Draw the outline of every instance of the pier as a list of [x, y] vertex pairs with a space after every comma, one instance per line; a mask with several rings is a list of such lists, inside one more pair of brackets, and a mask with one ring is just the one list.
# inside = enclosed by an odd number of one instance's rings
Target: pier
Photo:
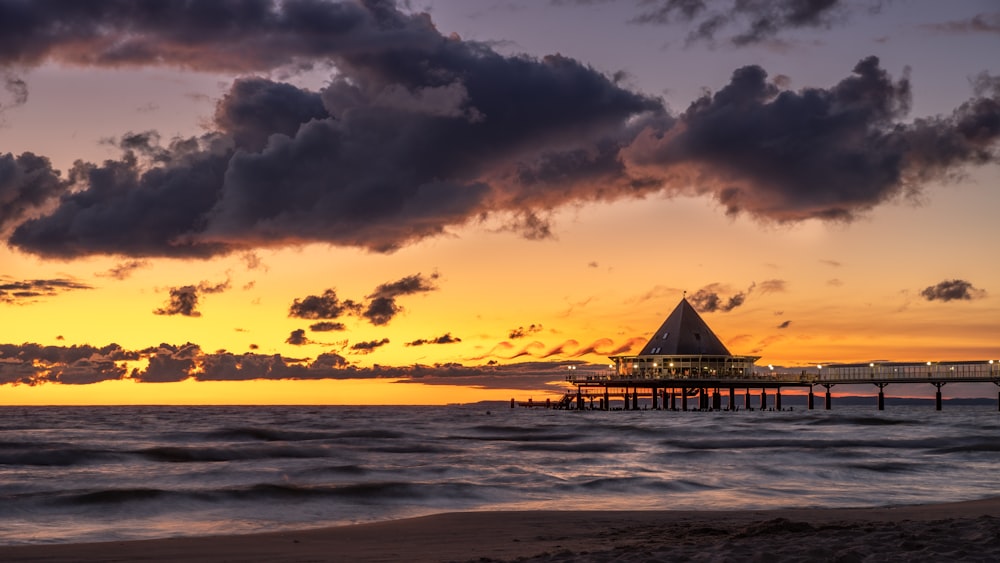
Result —
[[[839, 363], [792, 370], [757, 366], [758, 356], [733, 356], [686, 299], [680, 302], [637, 355], [611, 356], [609, 368], [601, 373], [578, 373], [572, 365], [566, 380], [573, 388], [561, 400], [547, 405], [555, 408], [611, 410], [612, 399], [621, 399], [622, 410], [639, 409], [639, 398], [650, 399], [653, 410], [691, 410], [782, 410], [782, 389], [802, 389], [806, 390], [808, 410], [815, 408], [817, 387], [823, 393], [823, 408], [831, 410], [833, 402], [832, 388], [839, 385], [870, 385], [878, 388], [876, 408], [884, 411], [886, 388], [893, 384], [928, 384], [935, 388], [936, 410], [942, 410], [942, 386], [958, 382], [991, 383], [1000, 388], [1000, 360], [904, 362], [878, 361], [862, 363]], [[996, 401], [1000, 411], [1000, 389]]]
[[[593, 408], [610, 411], [612, 398], [621, 399], [622, 410], [639, 409], [639, 398], [651, 399], [653, 410], [695, 410], [782, 409], [782, 389], [805, 389], [807, 393], [807, 409], [816, 408], [816, 388], [822, 393], [823, 408], [831, 410], [833, 399], [831, 389], [838, 385], [870, 385], [878, 388], [876, 408], [884, 411], [886, 388], [892, 384], [927, 384], [935, 387], [935, 409], [942, 410], [942, 386], [955, 382], [991, 383], [1000, 388], [1000, 360], [909, 362], [876, 362], [819, 366], [808, 371], [791, 372], [769, 369], [740, 373], [718, 374], [708, 368], [677, 373], [677, 369], [652, 362], [640, 370], [637, 361], [628, 373], [618, 373], [611, 364], [607, 374], [579, 373], [572, 369], [566, 380], [576, 388], [554, 405], [566, 408]], [[699, 363], [698, 357], [687, 358], [689, 363]], [[1000, 390], [998, 390], [998, 410], [1000, 410]]]

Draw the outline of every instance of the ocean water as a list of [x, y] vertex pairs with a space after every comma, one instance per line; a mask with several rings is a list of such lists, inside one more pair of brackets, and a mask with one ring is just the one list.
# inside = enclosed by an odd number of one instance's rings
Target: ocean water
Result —
[[751, 412], [561, 411], [488, 405], [437, 407], [0, 407], [0, 544], [112, 540], [262, 531], [374, 521], [458, 510], [527, 509], [701, 509], [868, 506], [975, 499], [1000, 494], [1000, 416], [995, 407], [946, 405], [941, 413], [924, 406], [892, 406], [880, 413], [872, 407], [836, 407], [831, 411]]

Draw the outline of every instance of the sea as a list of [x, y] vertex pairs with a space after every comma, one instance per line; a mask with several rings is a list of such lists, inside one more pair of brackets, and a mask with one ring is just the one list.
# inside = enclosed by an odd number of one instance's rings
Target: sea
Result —
[[832, 410], [686, 412], [645, 410], [613, 411], [562, 411], [484, 403], [471, 405], [383, 407], [297, 406], [0, 407], [0, 544], [82, 542], [273, 531], [377, 521], [455, 511], [546, 509], [755, 509], [797, 507], [856, 507], [971, 500], [1000, 494], [1000, 416], [995, 405], [893, 406], [878, 412], [873, 405], [836, 407]]

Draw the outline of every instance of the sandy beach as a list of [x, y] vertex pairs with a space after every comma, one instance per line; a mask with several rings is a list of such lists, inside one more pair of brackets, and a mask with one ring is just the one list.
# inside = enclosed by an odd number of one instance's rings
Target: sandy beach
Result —
[[1000, 497], [982, 500], [945, 504], [872, 508], [747, 511], [508, 511], [451, 513], [401, 520], [328, 528], [252, 535], [180, 538], [83, 544], [0, 546], [0, 561], [196, 561], [377, 562], [382, 561], [445, 562], [521, 561], [544, 562], [769, 561], [1000, 561]]

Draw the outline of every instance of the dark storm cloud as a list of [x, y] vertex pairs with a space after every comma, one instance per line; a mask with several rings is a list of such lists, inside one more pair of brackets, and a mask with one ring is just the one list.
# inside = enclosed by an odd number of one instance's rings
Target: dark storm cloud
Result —
[[346, 329], [345, 323], [324, 321], [323, 321], [309, 325], [309, 329], [314, 332], [342, 331]]
[[448, 344], [461, 342], [461, 338], [453, 337], [450, 332], [433, 339], [419, 339], [406, 343], [405, 346], [420, 346], [430, 344]]
[[[616, 154], [638, 132], [643, 116], [664, 114], [659, 101], [622, 88], [610, 78], [574, 60], [556, 55], [541, 59], [500, 55], [484, 44], [440, 36], [425, 14], [405, 15], [390, 2], [336, 4], [358, 20], [348, 35], [334, 33], [337, 49], [323, 55], [337, 70], [324, 91], [315, 93], [260, 78], [238, 80], [217, 107], [216, 131], [197, 139], [175, 140], [161, 149], [153, 135], [140, 135], [118, 145], [127, 153], [119, 160], [77, 165], [69, 175], [76, 190], [64, 194], [50, 215], [21, 224], [10, 238], [14, 245], [40, 255], [67, 257], [105, 253], [139, 256], [205, 256], [264, 245], [288, 245], [316, 240], [384, 252], [491, 215], [532, 236], [547, 233], [546, 213], [568, 202], [609, 199], [656, 189], [629, 177]], [[141, 8], [115, 12], [116, 21], [101, 28], [101, 40], [118, 45], [159, 41], [171, 25], [188, 25], [195, 40], [184, 42], [185, 52], [202, 55], [209, 66], [228, 56], [225, 49], [202, 53], [201, 35], [226, 44], [241, 57], [255, 57], [254, 41], [282, 41], [308, 55], [311, 42], [331, 18], [295, 20], [306, 32], [274, 36], [260, 32], [257, 16], [235, 17], [231, 12], [250, 8], [247, 2], [226, 4], [226, 34], [184, 16], [168, 20], [151, 32], [145, 25]], [[51, 12], [37, 10], [36, 21], [6, 46], [22, 58], [79, 54], [78, 64], [102, 64], [108, 57], [100, 50], [30, 50], [27, 36], [46, 28], [46, 45], [104, 15], [103, 3], [89, 11], [55, 4]], [[173, 64], [175, 53], [166, 48], [148, 60], [135, 56], [143, 64]], [[288, 11], [311, 2], [255, 3], [270, 10]], [[60, 8], [84, 17], [64, 27]]]
[[89, 0], [85, 2], [3, 0], [0, 4], [0, 65], [36, 65], [49, 61], [73, 65], [118, 67], [132, 65], [166, 65], [203, 70], [244, 71], [273, 69], [280, 66], [306, 64], [313, 60], [360, 50], [371, 51], [390, 47], [420, 49], [438, 36], [426, 17], [404, 18], [389, 1], [333, 2], [318, 0], [227, 0], [211, 2], [136, 2], [128, 0]]
[[977, 81], [977, 96], [960, 106], [951, 116], [919, 119], [907, 124], [900, 121], [910, 108], [910, 84], [907, 77], [895, 82], [873, 56], [856, 64], [853, 74], [829, 89], [808, 88], [798, 92], [782, 91], [767, 81], [766, 71], [754, 65], [736, 70], [728, 86], [691, 104], [671, 131], [638, 139], [630, 150], [634, 164], [657, 167], [690, 185], [689, 191], [711, 194], [732, 215], [744, 213], [763, 219], [786, 222], [808, 219], [849, 220], [887, 200], [917, 193], [927, 181], [945, 179], [965, 165], [997, 162], [996, 146], [1000, 131], [1000, 99], [994, 78], [986, 76]]
[[366, 354], [370, 353], [376, 349], [389, 343], [390, 342], [388, 338], [384, 338], [380, 340], [365, 341], [356, 343], [351, 346], [350, 349], [355, 351], [360, 354]]
[[[687, 42], [705, 41], [712, 42], [719, 36], [725, 35], [728, 42], [735, 46], [743, 46], [775, 38], [784, 31], [801, 28], [827, 28], [848, 16], [849, 9], [841, 0], [646, 0], [639, 2], [644, 10], [632, 20], [636, 23], [651, 24], [684, 24], [692, 27], [687, 36]], [[880, 2], [872, 2], [870, 8], [876, 10]]]
[[14, 304], [32, 301], [40, 297], [52, 297], [69, 291], [94, 289], [92, 286], [70, 279], [45, 279], [23, 280], [13, 280], [5, 276], [0, 276], [0, 303]]
[[705, 313], [710, 312], [728, 312], [740, 306], [745, 302], [747, 295], [753, 288], [744, 292], [739, 292], [726, 297], [720, 294], [727, 291], [721, 284], [713, 283], [700, 289], [686, 298], [697, 311]]
[[958, 279], [951, 280], [945, 280], [935, 285], [927, 287], [920, 292], [920, 295], [928, 301], [942, 301], [946, 302], [956, 300], [970, 300], [985, 297], [986, 291], [974, 287], [970, 282]]
[[15, 157], [11, 153], [0, 154], [0, 235], [4, 234], [18, 223], [39, 210], [48, 202], [59, 196], [66, 188], [66, 184], [60, 177], [59, 171], [52, 169], [49, 159], [27, 152]]
[[315, 119], [329, 118], [320, 94], [303, 90], [289, 84], [278, 83], [260, 78], [243, 78], [235, 81], [229, 92], [218, 102], [215, 117], [216, 124], [231, 135], [237, 146], [253, 152], [258, 152], [264, 148], [270, 135], [277, 134], [293, 137], [301, 125]]
[[217, 284], [212, 284], [203, 281], [197, 286], [192, 285], [169, 288], [169, 300], [164, 307], [154, 310], [154, 314], [167, 316], [178, 315], [200, 318], [201, 314], [197, 309], [199, 302], [199, 293], [206, 294], [220, 293], [229, 289], [231, 281], [227, 280]]
[[532, 324], [527, 327], [520, 326], [517, 328], [509, 331], [508, 338], [512, 339], [517, 339], [532, 335], [542, 330], [543, 328], [541, 324]]
[[119, 161], [109, 160], [100, 165], [78, 161], [70, 171], [66, 185], [80, 187], [79, 191], [65, 191], [59, 198], [57, 207], [48, 215], [22, 223], [12, 233], [8, 242], [27, 251], [46, 256], [65, 258], [96, 254], [113, 254], [137, 257], [150, 256], [181, 256], [206, 257], [231, 250], [223, 245], [192, 241], [191, 233], [217, 198], [232, 150], [231, 141], [216, 135], [207, 135], [199, 139], [174, 139], [164, 153], [142, 145], [144, 153], [156, 153], [159, 165], [150, 168], [142, 162], [134, 145]]
[[[1000, 123], [1000, 97], [991, 76], [977, 82], [977, 95], [948, 115], [905, 121], [910, 99], [909, 78], [894, 81], [873, 57], [859, 62], [852, 75], [830, 88], [782, 89], [757, 65], [738, 69], [727, 86], [692, 103], [682, 115], [669, 116], [661, 101], [624, 88], [617, 80], [565, 56], [504, 56], [483, 43], [441, 36], [426, 14], [406, 14], [389, 1], [348, 2], [237, 0], [220, 3], [45, 2], [23, 3], [0, 0], [0, 61], [34, 64], [47, 60], [86, 65], [176, 65], [210, 69], [272, 69], [279, 65], [323, 61], [334, 68], [330, 83], [317, 93], [263, 78], [238, 79], [216, 107], [214, 130], [200, 137], [162, 142], [153, 132], [132, 133], [116, 141], [123, 157], [98, 164], [78, 162], [63, 181], [43, 165], [36, 181], [0, 185], [0, 214], [14, 247], [43, 256], [67, 258], [88, 255], [204, 257], [259, 247], [321, 242], [387, 252], [467, 224], [493, 219], [531, 239], [549, 236], [552, 212], [565, 205], [641, 197], [656, 192], [713, 196], [728, 212], [774, 221], [849, 220], [883, 202], [918, 193], [926, 183], [959, 175], [965, 166], [995, 162]], [[838, 2], [740, 2], [739, 13], [778, 25], [824, 25], [837, 10]], [[372, 296], [370, 320], [379, 324], [398, 313], [392, 296]]]

